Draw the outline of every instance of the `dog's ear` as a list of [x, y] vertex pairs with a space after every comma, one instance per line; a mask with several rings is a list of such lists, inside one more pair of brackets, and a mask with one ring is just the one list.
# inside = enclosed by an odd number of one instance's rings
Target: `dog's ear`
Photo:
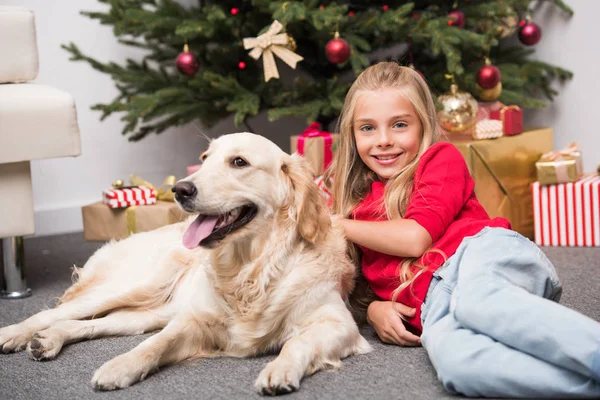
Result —
[[315, 243], [325, 236], [331, 225], [330, 217], [327, 212], [325, 200], [312, 178], [312, 174], [307, 166], [301, 156], [294, 154], [283, 162], [281, 168], [284, 175], [288, 181], [290, 190], [289, 196], [289, 212], [292, 219], [296, 220], [299, 234], [305, 239], [311, 243]]

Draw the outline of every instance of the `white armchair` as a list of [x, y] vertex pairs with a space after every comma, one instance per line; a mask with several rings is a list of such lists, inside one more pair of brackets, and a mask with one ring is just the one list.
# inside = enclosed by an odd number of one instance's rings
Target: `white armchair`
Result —
[[38, 75], [38, 56], [34, 13], [26, 8], [0, 6], [0, 101], [0, 229], [2, 264], [0, 298], [21, 298], [31, 294], [25, 279], [23, 236], [35, 233], [33, 199], [30, 166], [30, 160], [79, 155], [81, 151], [80, 139], [74, 100], [70, 94], [51, 87], [31, 83]]

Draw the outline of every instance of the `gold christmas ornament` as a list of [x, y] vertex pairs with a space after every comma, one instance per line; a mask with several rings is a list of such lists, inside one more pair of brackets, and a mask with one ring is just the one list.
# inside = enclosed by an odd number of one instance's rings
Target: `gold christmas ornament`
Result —
[[121, 179], [117, 179], [112, 183], [112, 187], [116, 189], [121, 188], [124, 186], [124, 181]]
[[510, 36], [518, 30], [519, 24], [519, 20], [518, 15], [513, 9], [509, 7], [508, 15], [502, 19], [502, 25], [498, 29], [498, 34], [500, 39], [506, 38]]
[[[494, 19], [499, 24], [496, 28], [496, 30], [494, 33], [494, 37], [498, 39], [503, 39], [508, 37], [515, 33], [519, 26], [519, 18], [517, 13], [511, 7], [507, 7], [506, 12], [506, 16], [498, 20], [495, 16]], [[479, 32], [486, 32], [490, 30], [493, 26], [494, 22], [490, 19], [485, 19], [476, 25], [476, 30]]]
[[445, 107], [438, 112], [438, 119], [442, 128], [450, 132], [457, 133], [463, 132], [473, 127], [477, 120], [478, 104], [471, 94], [458, 91], [458, 87], [455, 83], [451, 85], [450, 93], [444, 94], [438, 97], [439, 102]]
[[243, 45], [245, 49], [252, 49], [249, 54], [253, 59], [258, 60], [262, 55], [265, 82], [267, 82], [272, 78], [279, 78], [279, 75], [273, 53], [293, 69], [295, 69], [298, 62], [303, 60], [303, 57], [295, 53], [288, 48], [290, 44], [289, 37], [286, 33], [279, 33], [283, 28], [282, 24], [275, 20], [271, 25], [267, 32], [255, 38], [243, 38]]
[[501, 95], [502, 89], [502, 82], [499, 82], [496, 86], [490, 89], [483, 89], [477, 85], [479, 90], [478, 96], [481, 100], [486, 101], [493, 101], [497, 99]]

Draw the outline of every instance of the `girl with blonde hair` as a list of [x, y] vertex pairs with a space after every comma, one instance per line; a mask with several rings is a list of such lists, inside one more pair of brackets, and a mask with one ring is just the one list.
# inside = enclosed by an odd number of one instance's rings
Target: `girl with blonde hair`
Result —
[[562, 289], [553, 265], [536, 245], [510, 228], [510, 223], [502, 218], [491, 219], [476, 198], [473, 181], [461, 153], [451, 143], [439, 141], [435, 106], [427, 84], [416, 71], [393, 62], [382, 62], [372, 66], [359, 75], [347, 94], [339, 123], [340, 140], [335, 161], [327, 174], [333, 176], [332, 195], [333, 223], [343, 225], [351, 247], [351, 256], [361, 269], [361, 277], [375, 301], [367, 300], [367, 319], [383, 342], [406, 346], [424, 346], [443, 386], [449, 391], [470, 396], [519, 397], [600, 397], [600, 323], [557, 303]]

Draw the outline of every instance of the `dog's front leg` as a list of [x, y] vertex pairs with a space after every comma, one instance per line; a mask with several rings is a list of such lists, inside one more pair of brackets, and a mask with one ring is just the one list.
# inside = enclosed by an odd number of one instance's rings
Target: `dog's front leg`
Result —
[[58, 321], [82, 319], [104, 311], [103, 302], [90, 298], [83, 297], [60, 305], [55, 308], [42, 311], [17, 324], [11, 325], [0, 329], [0, 352], [6, 353], [24, 350], [31, 339], [34, 333], [47, 328]]
[[338, 368], [341, 364], [341, 359], [353, 354], [362, 354], [370, 351], [371, 347], [360, 334], [357, 327], [340, 297], [338, 302], [330, 303], [321, 307], [313, 313], [302, 323], [301, 332], [287, 341], [283, 346], [279, 356], [263, 369], [255, 383], [255, 388], [259, 393], [271, 395], [287, 393], [298, 390], [302, 377], [307, 374], [311, 374], [325, 368]]
[[208, 314], [200, 315], [181, 315], [170, 321], [162, 331], [144, 341], [132, 350], [107, 362], [96, 371], [92, 379], [92, 384], [96, 389], [109, 390], [124, 388], [144, 379], [149, 374], [156, 371], [159, 367], [175, 363], [189, 358], [202, 356], [215, 351], [221, 346], [220, 339], [225, 337], [225, 327], [215, 316]]
[[102, 318], [87, 320], [75, 320], [61, 321], [44, 330], [35, 333], [27, 346], [27, 350], [31, 358], [35, 360], [46, 360], [53, 359], [60, 351], [64, 345], [82, 340], [114, 335], [119, 336], [140, 334], [165, 327], [168, 322], [167, 312], [162, 310], [140, 311], [130, 311], [124, 310], [111, 313]]

